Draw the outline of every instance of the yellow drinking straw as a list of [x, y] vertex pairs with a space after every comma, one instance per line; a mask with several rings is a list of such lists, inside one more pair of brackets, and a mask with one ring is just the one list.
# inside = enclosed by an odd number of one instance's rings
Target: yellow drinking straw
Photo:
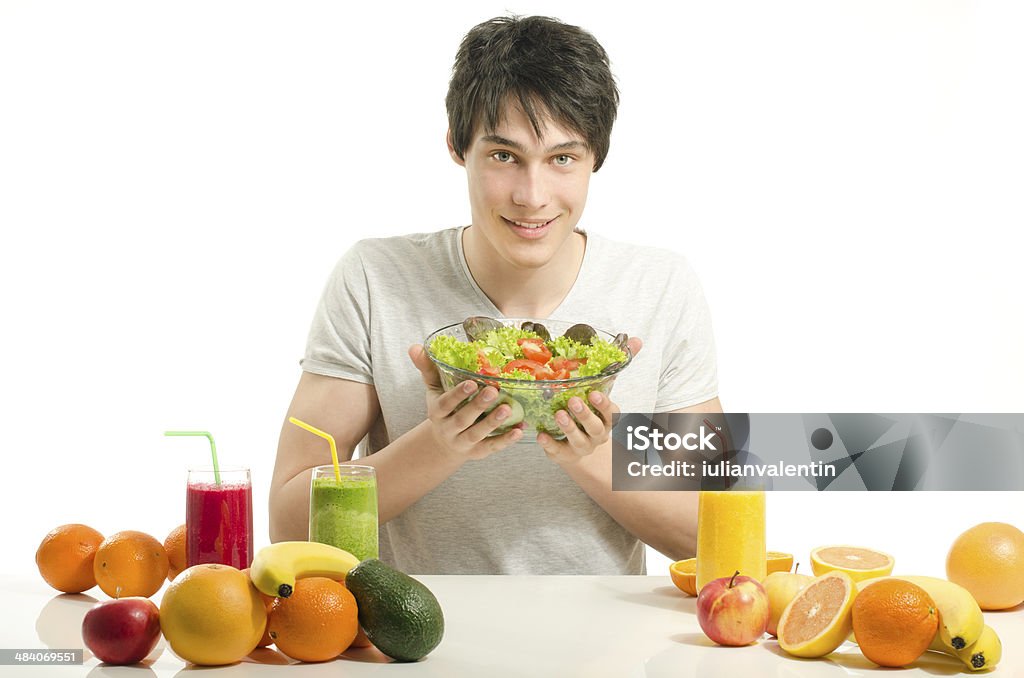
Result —
[[289, 417], [289, 422], [298, 426], [328, 441], [330, 448], [334, 470], [336, 481], [340, 482], [340, 471], [336, 445], [335, 441], [332, 435], [321, 430], [293, 417]]

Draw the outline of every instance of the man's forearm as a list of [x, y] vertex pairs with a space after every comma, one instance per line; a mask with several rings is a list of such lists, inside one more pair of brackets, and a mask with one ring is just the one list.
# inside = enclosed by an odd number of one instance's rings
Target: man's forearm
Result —
[[429, 430], [430, 422], [424, 421], [388, 445], [372, 455], [352, 462], [375, 467], [377, 476], [379, 521], [382, 525], [399, 515], [457, 471], [465, 461], [441, 452]]
[[291, 541], [304, 541], [308, 539], [308, 525], [310, 502], [310, 485], [312, 472], [311, 468], [291, 478], [278, 488], [271, 487], [269, 506], [270, 512], [270, 542]]
[[[373, 455], [344, 463], [374, 466], [377, 475], [379, 524], [383, 524], [400, 514], [458, 470], [463, 462], [451, 456], [440, 453], [427, 427], [430, 423], [425, 421]], [[309, 501], [311, 468], [306, 468], [271, 492], [270, 511], [278, 519], [271, 522], [271, 541], [287, 540], [304, 540], [308, 538]]]
[[673, 560], [694, 557], [696, 546], [698, 493], [677, 491], [612, 491], [611, 441], [595, 449], [594, 453], [562, 468], [589, 496], [621, 525], [642, 541]]

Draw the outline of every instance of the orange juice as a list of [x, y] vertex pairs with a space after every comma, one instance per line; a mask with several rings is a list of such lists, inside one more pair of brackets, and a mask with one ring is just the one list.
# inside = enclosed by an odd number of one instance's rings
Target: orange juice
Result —
[[698, 591], [707, 583], [720, 577], [730, 577], [738, 570], [740, 574], [762, 581], [766, 576], [766, 500], [764, 491], [701, 491], [699, 497], [696, 566], [696, 582]]

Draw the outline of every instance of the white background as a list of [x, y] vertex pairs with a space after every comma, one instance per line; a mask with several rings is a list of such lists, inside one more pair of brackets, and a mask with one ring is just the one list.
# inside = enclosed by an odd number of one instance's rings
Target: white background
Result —
[[[444, 100], [454, 50], [471, 25], [506, 12], [553, 15], [591, 30], [610, 53], [623, 98], [607, 164], [594, 178], [583, 226], [607, 236], [668, 247], [688, 254], [703, 281], [715, 318], [723, 404], [732, 411], [1024, 412], [1024, 321], [1018, 233], [1024, 225], [1024, 91], [1020, 86], [1024, 9], [1015, 2], [697, 2], [617, 4], [607, 11], [587, 3], [488, 2], [383, 4], [322, 2], [0, 2], [0, 291], [5, 540], [6, 568], [31, 571], [34, 549], [48, 528], [84, 521], [105, 533], [134, 528], [162, 537], [183, 519], [184, 469], [209, 458], [203, 441], [162, 438], [165, 428], [212, 429], [224, 464], [249, 465], [255, 478], [257, 546], [267, 543], [266, 499], [280, 425], [295, 384], [310, 318], [330, 267], [356, 239], [444, 228], [468, 221], [464, 172], [446, 156]], [[942, 574], [944, 554], [956, 533], [982, 519], [1023, 523], [1021, 494], [778, 494], [769, 496], [769, 547], [805, 556], [812, 546], [839, 542], [872, 545], [897, 555], [897, 570]], [[664, 559], [653, 557], [651, 573], [665, 574]]]

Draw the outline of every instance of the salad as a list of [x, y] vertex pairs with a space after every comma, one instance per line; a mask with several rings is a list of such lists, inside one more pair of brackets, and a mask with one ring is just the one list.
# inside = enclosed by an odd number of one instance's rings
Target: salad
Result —
[[428, 354], [437, 363], [446, 389], [470, 377], [463, 372], [479, 375], [479, 382], [499, 388], [500, 396], [488, 412], [502, 403], [508, 403], [512, 412], [495, 434], [499, 434], [514, 426], [543, 431], [560, 438], [564, 436], [554, 419], [554, 413], [566, 407], [569, 399], [576, 395], [589, 405], [587, 395], [594, 390], [608, 392], [616, 374], [632, 359], [627, 347], [628, 336], [600, 333], [586, 324], [569, 325], [558, 321], [543, 321], [553, 328], [567, 328], [561, 335], [553, 338], [545, 324], [527, 320], [508, 325], [492, 318], [470, 317], [461, 324], [438, 330], [427, 339]]

